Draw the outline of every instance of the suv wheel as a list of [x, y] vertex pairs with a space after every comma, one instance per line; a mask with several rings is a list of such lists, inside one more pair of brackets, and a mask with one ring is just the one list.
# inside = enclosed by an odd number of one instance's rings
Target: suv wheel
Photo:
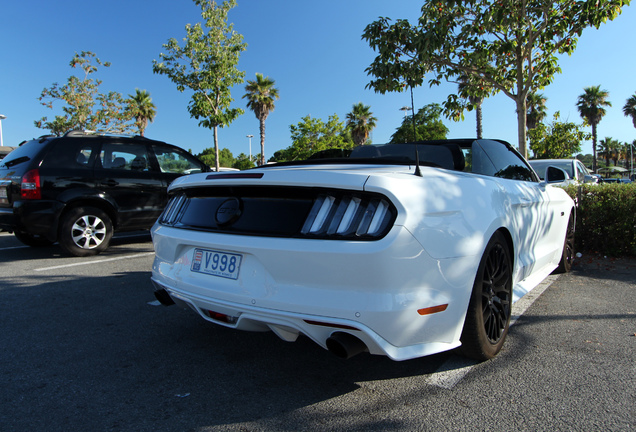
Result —
[[107, 248], [112, 237], [113, 233], [113, 228], [112, 223], [108, 215], [103, 211], [97, 208], [91, 207], [76, 207], [63, 215], [58, 236], [58, 241], [62, 249], [71, 255], [80, 256], [89, 256], [98, 254]]
[[33, 235], [23, 231], [19, 231], [15, 230], [14, 234], [17, 239], [24, 244], [33, 247], [41, 247], [48, 246], [54, 243], [45, 237], [41, 236]]

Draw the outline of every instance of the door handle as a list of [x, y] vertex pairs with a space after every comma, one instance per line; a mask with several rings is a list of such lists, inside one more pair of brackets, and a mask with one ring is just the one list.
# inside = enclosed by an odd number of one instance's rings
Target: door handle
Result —
[[102, 183], [103, 185], [111, 187], [117, 186], [120, 183], [113, 179], [107, 179], [109, 180], [104, 180]]

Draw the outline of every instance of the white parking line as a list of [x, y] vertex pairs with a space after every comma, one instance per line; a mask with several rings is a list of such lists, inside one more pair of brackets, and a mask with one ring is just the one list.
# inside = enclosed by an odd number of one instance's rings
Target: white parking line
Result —
[[[433, 373], [427, 377], [428, 384], [451, 390], [466, 374], [470, 372], [477, 362], [467, 358], [453, 355]], [[557, 275], [550, 275], [543, 281], [523, 297], [512, 305], [510, 327], [522, 316], [533, 303], [558, 277]]]
[[24, 246], [18, 246], [10, 247], [0, 248], [0, 252], [1, 251], [16, 249], [28, 248], [31, 246], [22, 245]]
[[85, 265], [90, 265], [100, 263], [115, 261], [126, 259], [130, 259], [144, 257], [154, 255], [154, 252], [148, 252], [144, 253], [132, 255], [128, 255], [119, 257], [100, 260], [83, 261], [81, 262], [70, 264], [61, 265], [49, 267], [35, 269], [33, 270], [39, 272], [42, 271], [55, 270], [57, 269], [73, 267]]

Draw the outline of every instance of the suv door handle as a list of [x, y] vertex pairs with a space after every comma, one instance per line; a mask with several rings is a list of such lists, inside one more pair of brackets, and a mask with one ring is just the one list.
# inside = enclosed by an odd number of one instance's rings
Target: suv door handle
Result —
[[113, 187], [118, 185], [120, 183], [113, 179], [108, 179], [103, 181], [102, 180], [102, 184], [106, 186]]

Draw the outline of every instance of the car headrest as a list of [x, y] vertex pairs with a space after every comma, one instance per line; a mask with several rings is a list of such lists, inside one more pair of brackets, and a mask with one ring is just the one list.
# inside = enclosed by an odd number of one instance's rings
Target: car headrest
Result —
[[116, 157], [113, 161], [110, 167], [111, 168], [116, 169], [120, 169], [125, 167], [126, 162], [124, 158], [122, 157]]

